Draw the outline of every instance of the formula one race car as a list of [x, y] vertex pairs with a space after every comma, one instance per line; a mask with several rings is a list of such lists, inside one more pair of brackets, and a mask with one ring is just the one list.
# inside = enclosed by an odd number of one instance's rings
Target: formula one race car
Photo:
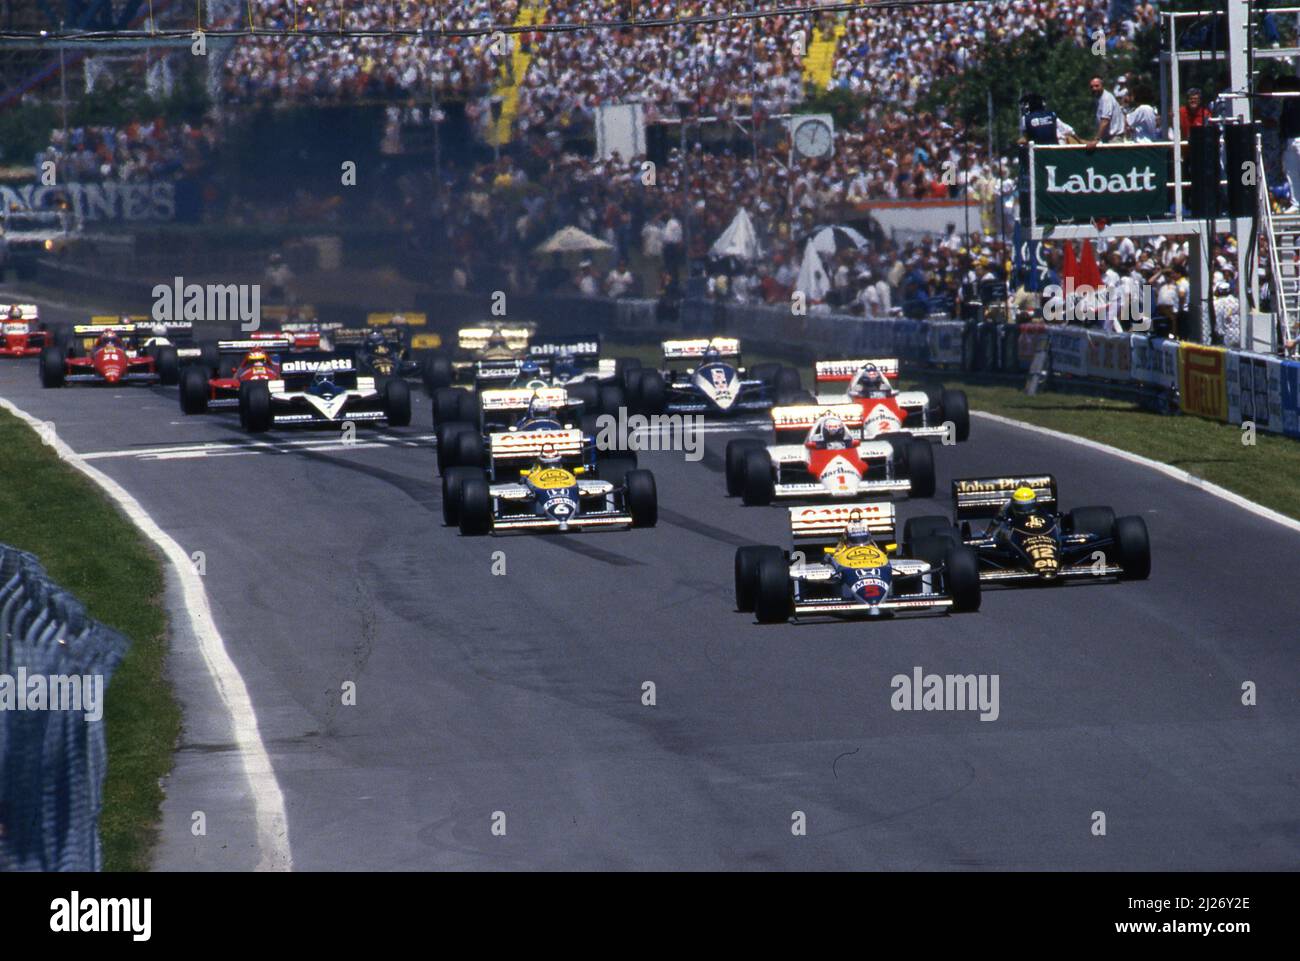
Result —
[[360, 375], [354, 356], [347, 352], [305, 352], [281, 358], [278, 380], [247, 380], [239, 385], [238, 404], [241, 426], [251, 432], [261, 432], [274, 427], [317, 427], [386, 422], [388, 426], [401, 427], [409, 424], [411, 415], [409, 387], [404, 381], [394, 378], [378, 386], [373, 377]]
[[[1116, 516], [1111, 507], [1080, 507], [1063, 514], [1057, 510], [1057, 484], [1051, 474], [963, 479], [953, 481], [955, 522], [941, 515], [911, 518], [904, 527], [904, 541], [914, 550], [934, 550], [943, 545], [965, 544], [977, 553], [981, 582], [1054, 583], [1066, 578], [1115, 577], [1127, 580], [1145, 580], [1150, 574], [1149, 535], [1143, 518], [1136, 516]], [[986, 521], [981, 528], [971, 525], [976, 520]]]
[[197, 362], [211, 363], [215, 357], [215, 348], [210, 345], [201, 346], [196, 343], [192, 322], [186, 321], [156, 321], [145, 315], [121, 315], [92, 315], [89, 325], [74, 326], [72, 336], [68, 339], [70, 357], [79, 352], [88, 354], [93, 351], [103, 331], [113, 328], [127, 341], [130, 349], [157, 358], [164, 348], [173, 348], [180, 365]]
[[[625, 374], [627, 396], [634, 409], [643, 414], [707, 414], [724, 416], [768, 411], [778, 403], [793, 402], [802, 393], [799, 370], [771, 363], [756, 365], [751, 372], [740, 366], [740, 343], [736, 338], [715, 337], [687, 340], [662, 341], [664, 370], [632, 369]], [[676, 366], [698, 361], [696, 366]]]
[[0, 356], [13, 357], [39, 356], [44, 347], [54, 344], [52, 335], [39, 320], [39, 312], [36, 304], [0, 304], [0, 320], [3, 324], [3, 332], [0, 336]]
[[522, 360], [537, 329], [534, 323], [467, 327], [458, 330], [456, 347], [451, 355], [441, 351], [429, 355], [424, 361], [423, 376], [426, 389], [431, 396], [440, 388], [450, 387], [454, 384], [471, 384], [476, 382], [480, 367], [491, 367], [496, 363]]
[[859, 406], [849, 404], [824, 407], [805, 405], [772, 408], [772, 417], [777, 443], [769, 448], [757, 439], [741, 438], [727, 442], [725, 462], [728, 495], [742, 497], [746, 505], [766, 505], [777, 499], [825, 499], [850, 500], [882, 494], [905, 493], [910, 497], [931, 497], [935, 490], [934, 454], [928, 442], [901, 435], [881, 440], [860, 440], [864, 417]]
[[[609, 462], [598, 465], [599, 477], [587, 476], [592, 469], [590, 440], [578, 429], [516, 429], [491, 435], [490, 470], [486, 478], [481, 469], [453, 466], [443, 478], [444, 520], [458, 524], [463, 536], [515, 530], [569, 531], [595, 527], [653, 527], [657, 522], [657, 492], [652, 472]], [[518, 472], [513, 479], [508, 477], [512, 468]]]
[[472, 416], [462, 419], [441, 421], [436, 428], [437, 457], [440, 473], [455, 465], [481, 468], [489, 466], [489, 447], [492, 435], [509, 429], [524, 430], [540, 428], [570, 428], [582, 408], [582, 402], [570, 397], [566, 389], [537, 384], [519, 388], [485, 390], [481, 394], [445, 388], [434, 397], [436, 403], [445, 391], [463, 398], [470, 398], [475, 406]]
[[291, 341], [286, 338], [278, 340], [264, 338], [230, 341], [220, 341], [216, 344], [219, 360], [216, 370], [201, 364], [191, 364], [182, 369], [179, 384], [179, 401], [182, 412], [187, 415], [201, 414], [211, 409], [235, 409], [239, 407], [240, 388], [242, 384], [255, 381], [271, 382], [280, 379], [280, 354], [291, 350]]
[[232, 326], [232, 340], [264, 340], [275, 341], [288, 339], [292, 352], [334, 349], [332, 334], [343, 328], [343, 324], [322, 322], [318, 319], [316, 309], [310, 305], [274, 305], [261, 308], [256, 327], [251, 330], [238, 323]]
[[774, 546], [745, 546], [737, 549], [734, 569], [736, 606], [742, 612], [754, 612], [761, 623], [774, 623], [809, 615], [876, 616], [902, 611], [977, 611], [982, 603], [977, 562], [974, 550], [957, 544], [924, 545], [906, 557], [897, 556], [894, 506], [890, 502], [790, 508], [791, 535], [795, 549], [788, 552]]
[[58, 346], [50, 345], [41, 350], [39, 374], [42, 386], [47, 388], [83, 383], [115, 385], [124, 384], [176, 384], [179, 376], [178, 350], [172, 345], [154, 345], [150, 351], [142, 347], [136, 323], [118, 325], [99, 324], [73, 327], [73, 335], [83, 341], [93, 335], [92, 346], [84, 357], [77, 342], [70, 343], [65, 354]]
[[951, 442], [968, 440], [970, 428], [969, 408], [965, 392], [944, 389], [936, 402], [925, 391], [897, 391], [894, 385], [899, 375], [899, 361], [893, 358], [851, 360], [819, 361], [814, 367], [818, 403], [825, 405], [856, 404], [861, 408], [863, 424], [861, 434], [863, 440], [873, 440], [883, 435], [902, 433], [930, 439], [947, 437], [951, 429]]

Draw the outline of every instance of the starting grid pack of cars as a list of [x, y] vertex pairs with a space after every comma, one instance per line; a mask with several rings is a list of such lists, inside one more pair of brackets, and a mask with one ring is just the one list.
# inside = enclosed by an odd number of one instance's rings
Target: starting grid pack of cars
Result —
[[176, 385], [183, 414], [235, 411], [244, 430], [372, 424], [399, 427], [410, 425], [412, 380], [431, 396], [444, 521], [465, 536], [656, 526], [659, 500], [653, 473], [639, 466], [632, 444], [612, 450], [596, 443], [596, 418], [628, 412], [769, 420], [770, 441], [741, 436], [726, 443], [725, 493], [750, 508], [779, 504], [788, 515], [789, 545], [739, 546], [734, 559], [735, 607], [764, 623], [821, 616], [875, 617], [917, 611], [977, 612], [985, 584], [1048, 584], [1076, 578], [1142, 580], [1150, 571], [1149, 537], [1144, 520], [1095, 505], [1060, 511], [1055, 477], [1045, 474], [956, 479], [951, 486], [952, 512], [908, 518], [900, 532], [893, 497], [934, 498], [936, 448], [970, 438], [969, 406], [962, 390], [899, 390], [899, 362], [892, 358], [835, 358], [814, 363], [814, 391], [805, 390], [798, 368], [771, 363], [742, 367], [740, 341], [732, 336], [666, 340], [659, 369], [644, 367], [637, 358], [602, 358], [597, 335], [540, 340], [533, 324], [492, 324], [461, 329], [449, 351], [430, 333], [423, 314], [371, 314], [362, 329], [318, 322], [310, 311], [265, 318], [258, 330], [200, 345], [190, 323], [161, 323], [130, 315], [95, 317], [70, 329], [47, 330], [34, 304], [0, 305], [4, 326], [0, 356], [37, 357], [42, 386], [145, 384]]

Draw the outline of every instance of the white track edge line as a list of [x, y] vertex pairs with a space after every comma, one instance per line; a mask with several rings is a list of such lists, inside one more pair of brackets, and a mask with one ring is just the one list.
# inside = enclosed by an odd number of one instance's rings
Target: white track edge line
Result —
[[1103, 452], [1156, 471], [1234, 505], [1244, 510], [1294, 531], [1300, 532], [1300, 521], [1248, 499], [1238, 494], [1179, 468], [1100, 442], [1033, 424], [982, 411], [971, 411], [972, 415], [1016, 428], [1038, 433]]
[[[206, 591], [188, 553], [162, 529], [131, 494], [110, 477], [89, 464], [56, 435], [41, 440], [51, 443], [59, 457], [84, 474], [108, 494], [134, 523], [168, 558], [181, 584], [187, 616], [209, 674], [229, 718], [239, 757], [254, 803], [260, 859], [256, 871], [287, 871], [293, 869], [284, 797], [259, 730], [256, 714], [244, 680], [231, 658], [213, 619]], [[41, 435], [44, 423], [1, 396], [0, 404]]]

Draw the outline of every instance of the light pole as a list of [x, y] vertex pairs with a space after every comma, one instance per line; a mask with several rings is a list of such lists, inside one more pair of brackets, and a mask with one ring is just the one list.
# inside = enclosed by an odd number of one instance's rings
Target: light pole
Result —
[[680, 141], [682, 176], [682, 195], [683, 205], [681, 223], [683, 233], [682, 246], [682, 263], [686, 266], [687, 282], [690, 278], [690, 225], [691, 211], [689, 187], [689, 167], [687, 151], [686, 130], [687, 119], [692, 103], [689, 99], [681, 99], [676, 102], [680, 120]]

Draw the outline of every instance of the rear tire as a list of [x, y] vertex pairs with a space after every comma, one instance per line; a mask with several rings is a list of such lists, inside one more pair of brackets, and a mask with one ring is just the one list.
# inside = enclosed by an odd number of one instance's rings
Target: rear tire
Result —
[[272, 422], [270, 392], [266, 382], [261, 381], [243, 383], [240, 388], [241, 400], [241, 421], [246, 430], [252, 433], [260, 433], [268, 430]]
[[444, 473], [449, 469], [457, 464], [456, 454], [457, 450], [456, 444], [459, 436], [467, 431], [471, 432], [475, 430], [474, 425], [458, 421], [442, 423], [436, 429], [437, 444], [436, 453], [439, 472]]
[[1109, 507], [1089, 506], [1074, 509], [1066, 515], [1067, 526], [1073, 534], [1091, 534], [1098, 538], [1108, 539], [1112, 536], [1116, 518], [1113, 510]]
[[179, 382], [179, 365], [176, 348], [171, 346], [164, 346], [157, 348], [155, 364], [162, 385], [172, 386]]
[[627, 476], [637, 470], [637, 462], [635, 458], [623, 457], [608, 457], [598, 462], [597, 467], [597, 472], [599, 479], [607, 481], [617, 487], [625, 486]]
[[779, 561], [770, 557], [758, 562], [755, 586], [755, 613], [759, 623], [782, 623], [788, 621], [792, 611], [792, 600], [789, 570], [783, 558]]
[[966, 394], [960, 390], [947, 389], [942, 391], [940, 403], [940, 417], [942, 423], [953, 422], [956, 442], [964, 442], [968, 440], [970, 431], [970, 423], [969, 406]]
[[628, 385], [628, 374], [641, 369], [641, 359], [633, 357], [622, 357], [615, 360], [615, 377], [626, 389]]
[[933, 450], [927, 441], [914, 438], [908, 446], [907, 464], [908, 476], [911, 485], [908, 494], [909, 498], [929, 498], [934, 495], [936, 486]]
[[453, 381], [454, 372], [450, 359], [439, 352], [426, 356], [421, 370], [422, 380], [427, 391], [431, 396], [439, 389], [449, 387]]
[[951, 547], [947, 554], [943, 579], [946, 592], [953, 598], [955, 610], [961, 612], [974, 612], [979, 610], [981, 605], [981, 591], [977, 556], [975, 551], [967, 546]]
[[191, 365], [186, 367], [182, 374], [179, 391], [181, 411], [187, 415], [203, 414], [207, 409], [210, 393], [208, 369], [204, 366]]
[[479, 394], [476, 388], [458, 391], [458, 419], [470, 423], [477, 425], [480, 419], [479, 414]]
[[907, 519], [903, 527], [903, 543], [907, 549], [915, 542], [923, 537], [936, 536], [951, 536], [955, 543], [961, 543], [950, 518], [942, 515], [925, 515]]
[[581, 382], [567, 387], [566, 391], [569, 399], [581, 401], [582, 405], [581, 414], [599, 414], [599, 386], [593, 382]]
[[457, 466], [449, 468], [442, 476], [442, 506], [444, 525], [455, 526], [459, 524], [463, 485], [468, 480], [483, 478], [482, 470], [474, 468]]
[[737, 611], [744, 613], [751, 613], [755, 610], [758, 568], [764, 559], [773, 559], [778, 563], [785, 563], [784, 552], [777, 546], [742, 546], [736, 550], [734, 562], [734, 583]]
[[802, 390], [802, 385], [800, 373], [795, 367], [781, 367], [778, 371], [774, 380], [774, 389], [777, 397], [794, 395]]
[[1144, 580], [1149, 577], [1151, 565], [1149, 535], [1145, 522], [1141, 517], [1130, 515], [1117, 518], [1114, 525], [1113, 536], [1119, 556], [1117, 561], [1123, 568], [1121, 578], [1127, 580]]
[[482, 469], [487, 466], [487, 454], [483, 438], [474, 428], [460, 433], [455, 439], [455, 465]]
[[208, 370], [210, 376], [216, 376], [220, 365], [221, 356], [216, 344], [203, 344], [200, 349], [200, 354], [199, 363]]
[[601, 413], [617, 418], [621, 409], [626, 409], [628, 405], [625, 391], [619, 384], [609, 384], [599, 387], [599, 401], [598, 406]]
[[45, 388], [63, 387], [65, 381], [66, 368], [64, 356], [56, 345], [43, 348], [40, 357], [39, 373], [41, 386]]
[[632, 526], [636, 528], [645, 528], [654, 527], [657, 523], [657, 490], [653, 474], [647, 470], [638, 469], [627, 472], [625, 479], [627, 507], [632, 518]]
[[407, 427], [411, 421], [411, 405], [410, 390], [406, 382], [398, 378], [392, 378], [386, 384], [383, 391], [384, 409], [388, 425], [392, 427]]
[[748, 506], [763, 506], [771, 503], [775, 495], [775, 481], [772, 462], [766, 449], [747, 451], [744, 456], [741, 494], [744, 504]]
[[459, 510], [459, 526], [462, 536], [481, 536], [490, 533], [493, 524], [491, 494], [487, 481], [481, 477], [467, 478], [462, 483]]
[[748, 451], [766, 449], [763, 441], [751, 438], [742, 438], [728, 441], [725, 451], [725, 471], [727, 495], [731, 497], [736, 497], [741, 495], [743, 487], [744, 467], [745, 458]]
[[654, 370], [642, 371], [638, 386], [637, 405], [640, 413], [650, 416], [663, 412], [666, 402], [666, 387], [663, 377], [660, 372]]
[[433, 392], [432, 405], [433, 423], [435, 427], [446, 422], [455, 421], [469, 421], [474, 418], [461, 417], [461, 406], [460, 395], [465, 392], [451, 387], [440, 387]]
[[779, 363], [765, 362], [754, 365], [748, 372], [750, 377], [760, 381], [768, 388], [772, 388], [776, 386], [778, 376], [782, 368]]

